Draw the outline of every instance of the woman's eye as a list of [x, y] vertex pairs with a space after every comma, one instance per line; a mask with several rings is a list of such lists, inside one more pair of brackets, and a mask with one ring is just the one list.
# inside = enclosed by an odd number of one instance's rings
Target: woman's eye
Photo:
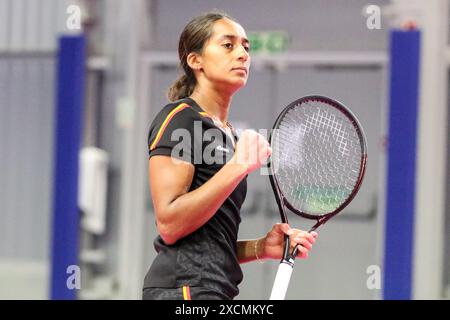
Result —
[[249, 53], [250, 49], [248, 46], [244, 46], [244, 50], [245, 49], [247, 53], [248, 51]]
[[233, 48], [233, 44], [231, 43], [228, 43], [224, 44], [224, 47], [228, 49], [232, 49]]

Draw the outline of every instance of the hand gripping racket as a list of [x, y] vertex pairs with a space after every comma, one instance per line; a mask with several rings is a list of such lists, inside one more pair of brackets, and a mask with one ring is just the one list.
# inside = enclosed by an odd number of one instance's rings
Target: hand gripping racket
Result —
[[[365, 171], [367, 156], [366, 138], [359, 122], [352, 112], [342, 104], [329, 98], [321, 96], [305, 96], [291, 103], [280, 113], [273, 127], [270, 138], [270, 142], [272, 149], [272, 155], [268, 164], [270, 174], [269, 176], [281, 217], [282, 223], [288, 223], [286, 208], [297, 215], [310, 219], [314, 219], [318, 222], [311, 228], [309, 232], [313, 231], [337, 214], [349, 204], [359, 190]], [[285, 298], [286, 293], [298, 251], [297, 245], [290, 253], [290, 245], [289, 236], [285, 235], [284, 254], [278, 269], [270, 298], [272, 300], [281, 300]]]

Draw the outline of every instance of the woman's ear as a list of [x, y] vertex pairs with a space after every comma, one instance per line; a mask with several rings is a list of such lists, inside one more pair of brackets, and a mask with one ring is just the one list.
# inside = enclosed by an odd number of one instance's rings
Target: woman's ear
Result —
[[194, 52], [190, 52], [192, 53], [189, 53], [186, 59], [187, 59], [187, 63], [192, 70], [202, 70], [202, 59], [200, 55]]

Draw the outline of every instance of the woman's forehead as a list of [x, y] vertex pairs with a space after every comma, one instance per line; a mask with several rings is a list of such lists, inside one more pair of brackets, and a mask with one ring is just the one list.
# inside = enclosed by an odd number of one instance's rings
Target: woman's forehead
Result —
[[227, 35], [231, 35], [239, 38], [243, 38], [246, 39], [247, 37], [245, 31], [241, 25], [233, 21], [226, 18], [218, 20], [214, 23], [213, 27], [213, 31], [212, 38], [216, 38], [218, 39], [222, 37]]

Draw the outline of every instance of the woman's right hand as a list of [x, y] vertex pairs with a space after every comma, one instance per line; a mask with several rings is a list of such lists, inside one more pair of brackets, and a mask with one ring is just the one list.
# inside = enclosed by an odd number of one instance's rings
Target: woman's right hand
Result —
[[272, 150], [269, 143], [265, 137], [253, 130], [248, 129], [243, 131], [238, 142], [237, 142], [234, 155], [230, 162], [240, 165], [244, 166], [247, 174], [261, 167], [266, 161], [270, 157]]

